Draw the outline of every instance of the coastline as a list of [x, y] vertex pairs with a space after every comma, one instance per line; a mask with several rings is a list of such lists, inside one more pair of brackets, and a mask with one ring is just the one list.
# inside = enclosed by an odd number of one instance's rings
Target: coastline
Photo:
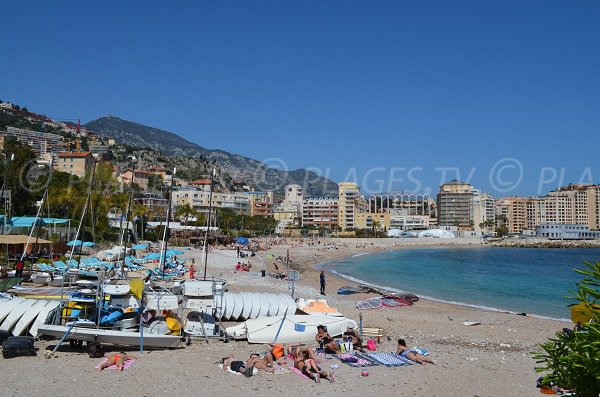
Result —
[[[390, 368], [380, 366], [367, 368], [369, 377], [361, 377], [362, 368], [352, 368], [335, 359], [321, 359], [321, 366], [336, 373], [337, 382], [316, 384], [293, 374], [271, 375], [262, 372], [250, 379], [225, 373], [214, 363], [230, 353], [239, 358], [247, 358], [250, 353], [267, 351], [267, 345], [251, 345], [244, 341], [226, 343], [216, 340], [195, 339], [192, 345], [171, 350], [138, 353], [130, 349], [138, 358], [135, 364], [124, 372], [104, 371], [99, 374], [93, 368], [101, 360], [89, 358], [85, 352], [73, 350], [68, 345], [60, 349], [55, 359], [43, 359], [43, 349], [53, 347], [57, 341], [41, 341], [38, 357], [21, 357], [0, 361], [0, 370], [3, 374], [3, 395], [35, 395], [42, 391], [51, 397], [71, 393], [74, 383], [85, 385], [86, 391], [92, 394], [122, 395], [126, 389], [129, 396], [157, 396], [166, 393], [190, 394], [199, 390], [224, 396], [238, 396], [259, 391], [297, 396], [309, 394], [336, 395], [390, 395], [390, 390], [399, 395], [448, 396], [473, 396], [540, 395], [534, 384], [538, 376], [530, 352], [539, 350], [538, 345], [571, 323], [491, 311], [422, 299], [413, 306], [363, 311], [356, 310], [353, 304], [374, 294], [336, 295], [337, 288], [349, 282], [328, 272], [326, 299], [331, 307], [335, 307], [347, 317], [358, 321], [362, 318], [363, 327], [381, 327], [383, 336], [376, 349], [381, 352], [395, 351], [397, 338], [404, 338], [409, 345], [426, 348], [437, 365], [396, 367]], [[269, 277], [261, 277], [261, 271], [274, 272], [273, 261], [283, 270], [282, 262], [270, 258], [284, 257], [289, 249], [293, 269], [298, 269], [302, 277], [295, 285], [295, 297], [315, 298], [319, 296], [319, 264], [329, 260], [341, 260], [352, 255], [418, 247], [457, 246], [456, 242], [440, 244], [440, 240], [401, 243], [397, 240], [334, 239], [339, 249], [324, 249], [323, 244], [329, 241], [323, 238], [321, 246], [293, 240], [257, 253], [255, 257], [238, 259], [235, 249], [214, 249], [209, 254], [207, 274], [227, 278], [231, 292], [248, 291], [290, 293], [288, 281]], [[197, 277], [200, 277], [201, 251], [193, 249], [180, 256], [196, 259]], [[237, 272], [233, 270], [237, 260], [252, 263], [252, 272]], [[460, 246], [480, 246], [481, 242], [477, 239]], [[23, 382], [23, 374], [33, 372], [37, 375]], [[465, 321], [482, 323], [477, 326], [464, 326]], [[110, 350], [119, 351], [123, 348], [106, 346]], [[356, 247], [366, 243], [367, 247]]]

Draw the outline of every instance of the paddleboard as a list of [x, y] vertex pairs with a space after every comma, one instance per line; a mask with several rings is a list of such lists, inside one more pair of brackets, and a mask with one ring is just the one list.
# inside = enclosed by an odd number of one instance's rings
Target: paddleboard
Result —
[[260, 317], [261, 307], [261, 301], [258, 293], [251, 293], [251, 297], [252, 307], [250, 315], [250, 318], [256, 318]]
[[40, 312], [48, 302], [44, 300], [38, 300], [27, 310], [16, 324], [12, 332], [14, 336], [21, 336], [26, 334], [28, 327], [32, 324], [39, 314]]
[[11, 331], [16, 324], [20, 319], [32, 305], [38, 301], [35, 300], [25, 300], [13, 308], [10, 313], [5, 319], [0, 326], [0, 330], [7, 331]]
[[339, 288], [337, 292], [337, 294], [343, 295], [347, 295], [359, 293], [363, 292], [365, 291], [358, 287], [344, 286], [340, 288]]
[[268, 293], [264, 293], [264, 297], [268, 305], [268, 307], [266, 315], [269, 316], [276, 316], [279, 306], [273, 299], [272, 294]]

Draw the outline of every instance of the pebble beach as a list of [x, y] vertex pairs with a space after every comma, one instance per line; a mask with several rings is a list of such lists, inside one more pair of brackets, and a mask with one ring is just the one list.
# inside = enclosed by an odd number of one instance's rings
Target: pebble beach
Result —
[[[320, 366], [336, 373], [336, 381], [317, 384], [292, 373], [270, 374], [261, 372], [250, 378], [226, 373], [217, 366], [219, 359], [231, 353], [244, 360], [253, 352], [266, 352], [267, 345], [251, 345], [244, 341], [229, 341], [194, 339], [191, 345], [164, 351], [152, 351], [141, 354], [134, 349], [128, 350], [138, 357], [134, 365], [122, 372], [106, 370], [98, 374], [94, 368], [102, 359], [90, 359], [86, 353], [73, 350], [67, 345], [59, 349], [55, 358], [45, 359], [43, 351], [57, 343], [52, 340], [41, 340], [37, 357], [22, 357], [0, 360], [2, 396], [32, 396], [42, 394], [50, 396], [77, 394], [113, 396], [158, 396], [164, 394], [238, 396], [276, 393], [291, 396], [321, 395], [478, 396], [529, 396], [540, 395], [534, 383], [538, 377], [530, 352], [539, 350], [538, 345], [571, 323], [460, 306], [422, 299], [413, 306], [360, 311], [353, 306], [357, 302], [374, 294], [336, 295], [337, 288], [350, 282], [327, 274], [327, 303], [358, 322], [361, 313], [364, 327], [380, 327], [383, 335], [376, 349], [383, 352], [395, 351], [397, 338], [404, 338], [408, 345], [427, 349], [437, 365], [390, 367], [376, 366], [367, 368], [368, 376], [359, 368], [353, 368], [332, 357], [320, 357]], [[290, 293], [288, 281], [270, 277], [276, 262], [281, 270], [285, 263], [274, 258], [290, 255], [292, 269], [299, 270], [300, 279], [295, 285], [295, 297], [314, 298], [319, 296], [319, 271], [317, 267], [320, 263], [361, 253], [400, 249], [417, 246], [461, 245], [474, 246], [481, 244], [480, 240], [394, 239], [322, 239], [320, 243], [290, 240], [258, 252], [254, 257], [237, 259], [235, 249], [212, 249], [208, 256], [208, 274], [227, 279], [231, 292], [250, 291]], [[202, 277], [200, 251], [192, 249], [181, 257], [195, 257], [198, 277]], [[233, 269], [238, 260], [252, 263], [251, 272], [237, 272]], [[463, 322], [478, 322], [477, 326], [464, 326]], [[261, 277], [261, 270], [265, 270], [267, 277]]]

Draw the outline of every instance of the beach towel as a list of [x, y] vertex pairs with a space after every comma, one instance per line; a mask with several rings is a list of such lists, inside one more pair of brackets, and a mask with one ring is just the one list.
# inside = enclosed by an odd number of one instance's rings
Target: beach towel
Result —
[[394, 357], [398, 358], [399, 359], [408, 365], [412, 365], [416, 363], [416, 362], [409, 359], [403, 356], [398, 354], [395, 352], [391, 352], [390, 354]]
[[346, 353], [347, 354], [343, 354], [336, 356], [339, 359], [343, 362], [353, 367], [359, 367], [372, 366], [371, 362], [366, 360], [362, 358], [357, 357], [352, 354]]
[[367, 353], [368, 356], [374, 359], [384, 365], [388, 367], [401, 366], [406, 365], [413, 362], [397, 355], [389, 353]]
[[363, 353], [355, 352], [355, 356], [358, 358], [363, 360], [369, 363], [369, 365], [364, 365], [367, 366], [377, 366], [381, 365], [379, 362], [369, 357]]
[[288, 369], [293, 373], [303, 378], [311, 380], [310, 379], [310, 378], [305, 375], [302, 371], [297, 368], [293, 366], [288, 367]]
[[[233, 372], [229, 366], [227, 369], [227, 373], [228, 372], [235, 375], [243, 375], [242, 373], [234, 371]], [[253, 368], [253, 375], [255, 375], [258, 373], [258, 369], [257, 368]], [[222, 371], [223, 369], [223, 364], [219, 364], [219, 367]]]
[[[136, 360], [134, 359], [129, 359], [125, 361], [123, 365], [123, 370], [125, 370], [129, 368]], [[118, 370], [118, 369], [117, 365], [114, 365], [110, 366], [105, 368], [105, 369]], [[103, 361], [94, 368], [97, 369], [105, 362]]]

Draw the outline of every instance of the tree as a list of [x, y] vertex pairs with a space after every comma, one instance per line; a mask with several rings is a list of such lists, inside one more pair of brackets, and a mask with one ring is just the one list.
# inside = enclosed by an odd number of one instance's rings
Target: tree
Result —
[[600, 393], [600, 307], [598, 303], [600, 299], [600, 262], [591, 263], [585, 262], [588, 269], [584, 270], [575, 270], [586, 277], [575, 285], [579, 288], [567, 298], [578, 302], [577, 307], [581, 307], [590, 321], [571, 333], [561, 332], [540, 346], [544, 351], [532, 354], [537, 363], [544, 366], [536, 368], [536, 372], [550, 372], [543, 378], [543, 383], [548, 384], [552, 382], [560, 387], [576, 391], [578, 397], [597, 397]]
[[188, 225], [188, 221], [189, 217], [197, 216], [196, 215], [197, 213], [195, 209], [188, 204], [186, 204], [177, 208], [175, 212], [175, 217], [180, 218], [178, 219], [184, 218], [186, 227]]

